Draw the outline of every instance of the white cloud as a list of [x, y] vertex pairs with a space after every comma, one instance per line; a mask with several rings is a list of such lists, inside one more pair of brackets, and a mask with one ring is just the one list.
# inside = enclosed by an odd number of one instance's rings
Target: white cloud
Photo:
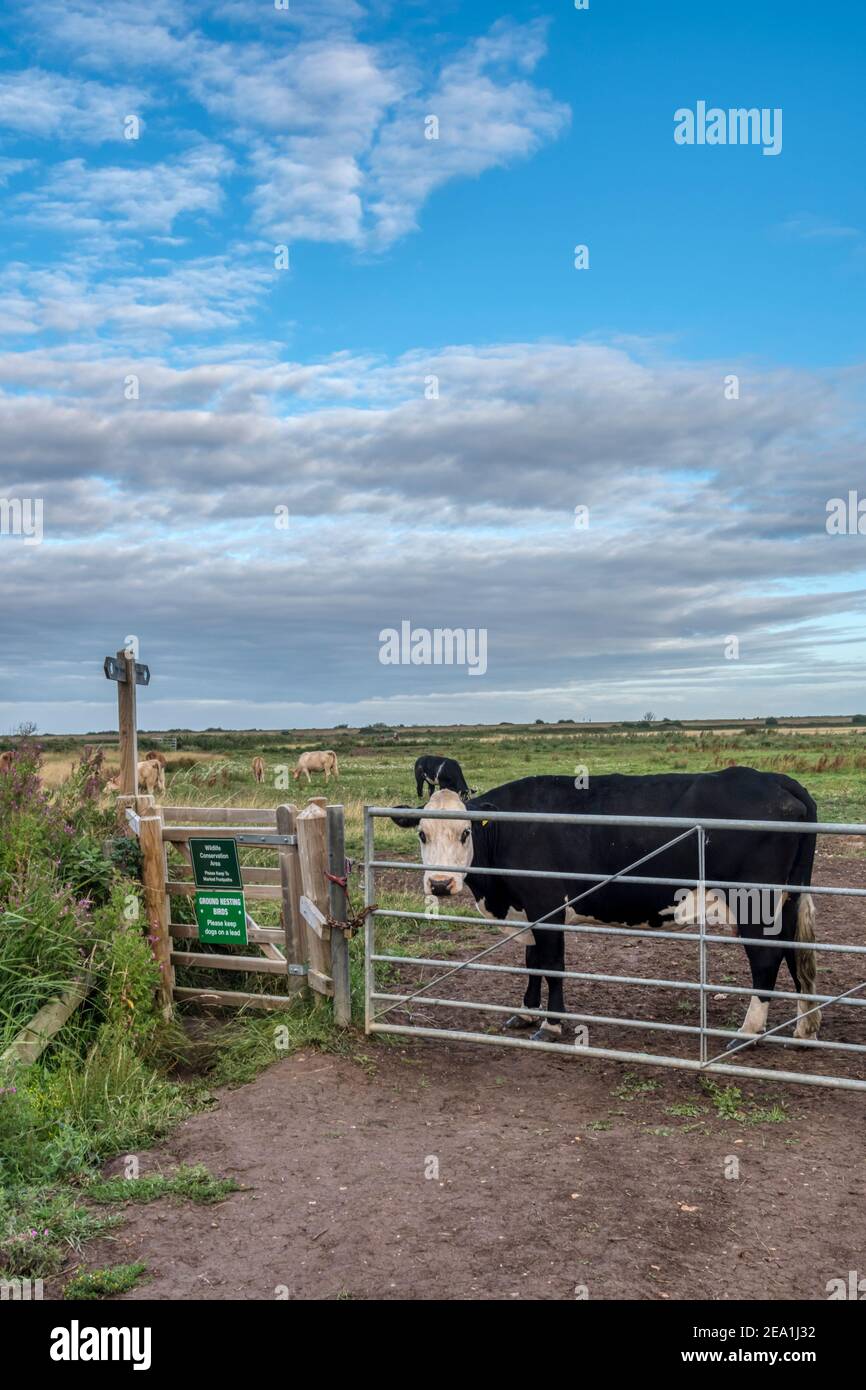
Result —
[[28, 220], [44, 225], [111, 238], [115, 228], [142, 234], [171, 232], [179, 217], [218, 213], [222, 202], [221, 180], [232, 171], [233, 159], [219, 145], [203, 144], [170, 161], [154, 163], [92, 167], [79, 157], [53, 166], [38, 191], [19, 196], [15, 205]]
[[129, 114], [142, 115], [147, 99], [142, 90], [128, 85], [107, 86], [99, 82], [67, 77], [59, 73], [34, 68], [18, 72], [5, 72], [0, 87], [0, 127], [17, 134], [53, 141], [82, 141], [95, 144], [123, 139], [123, 120]]
[[[531, 73], [544, 53], [543, 25], [516, 26], [501, 20], [487, 36], [471, 43], [443, 68], [436, 83], [427, 91], [398, 106], [380, 132], [370, 162], [370, 210], [375, 226], [373, 241], [384, 246], [414, 228], [418, 211], [434, 189], [454, 178], [473, 176], [532, 155], [543, 142], [557, 138], [569, 120], [569, 109], [519, 75]], [[425, 138], [425, 119], [433, 115], [438, 123], [438, 139]]]
[[[284, 132], [279, 144], [255, 139], [253, 161], [256, 183], [252, 201], [267, 236], [345, 241], [374, 249], [384, 249], [416, 226], [417, 214], [434, 189], [455, 178], [468, 177], [527, 157], [561, 133], [569, 118], [568, 108], [525, 79], [545, 51], [542, 25], [517, 26], [500, 21], [486, 38], [472, 42], [446, 63], [431, 86], [406, 68], [383, 69], [381, 56], [356, 44], [313, 44], [279, 71], [272, 67], [265, 91], [258, 76], [257, 122]], [[244, 89], [251, 78], [237, 76], [222, 94], [209, 69], [202, 79], [211, 93], [201, 99], [241, 120], [253, 108]], [[425, 139], [425, 118], [432, 113], [439, 120], [439, 140]]]
[[81, 339], [104, 329], [122, 333], [126, 341], [164, 345], [172, 336], [231, 330], [248, 317], [272, 282], [273, 275], [259, 260], [252, 261], [247, 248], [228, 248], [222, 255], [143, 266], [138, 273], [121, 272], [92, 257], [78, 257], [55, 268], [38, 268], [15, 262], [0, 274], [0, 335], [50, 333]]
[[33, 42], [44, 52], [67, 61], [71, 58], [87, 69], [114, 74], [120, 61], [126, 69], [181, 69], [189, 66], [197, 41], [194, 25], [206, 16], [206, 7], [197, 0], [149, 0], [145, 7], [136, 0], [115, 0], [108, 6], [101, 0], [42, 0], [38, 7], [31, 7], [19, 21], [30, 28]]
[[[416, 53], [357, 37], [353, 31], [364, 15], [359, 7], [333, 0], [317, 27], [303, 20], [287, 26], [273, 10], [267, 24], [245, 3], [230, 5], [226, 14], [240, 27], [228, 37], [215, 38], [204, 10], [163, 1], [144, 10], [127, 0], [108, 8], [83, 1], [39, 11], [35, 19], [40, 40], [49, 52], [72, 53], [83, 67], [104, 76], [122, 61], [124, 70], [148, 72], [160, 106], [178, 112], [174, 120], [205, 138], [219, 124], [219, 138], [239, 147], [238, 166], [253, 179], [248, 200], [255, 232], [276, 242], [310, 239], [381, 251], [415, 228], [422, 204], [443, 184], [530, 157], [545, 142], [557, 138], [569, 119], [569, 110], [531, 80], [545, 49], [544, 24], [499, 20], [487, 34], [444, 56], [437, 73]], [[141, 196], [132, 188], [132, 172], [86, 167], [78, 160], [54, 169], [33, 206], [34, 215], [86, 236], [98, 237], [97, 218], [113, 217], [115, 227], [166, 233], [176, 214], [171, 194], [178, 160], [145, 166], [147, 152], [142, 146], [134, 165]], [[149, 106], [143, 94], [129, 88], [35, 70], [19, 75], [6, 103], [6, 118], [23, 133], [66, 134], [102, 141], [120, 134], [122, 117]], [[439, 141], [424, 139], [424, 117], [432, 112], [440, 121]], [[193, 209], [213, 211], [207, 186]], [[190, 210], [188, 189], [178, 209]]]

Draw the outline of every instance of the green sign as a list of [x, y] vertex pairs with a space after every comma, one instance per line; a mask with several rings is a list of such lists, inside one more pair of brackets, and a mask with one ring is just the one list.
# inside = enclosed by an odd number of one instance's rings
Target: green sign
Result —
[[239, 889], [243, 887], [236, 842], [233, 838], [194, 837], [189, 840], [195, 883], [198, 888], [230, 888]]
[[243, 892], [199, 891], [195, 895], [195, 910], [198, 927], [198, 939], [204, 943], [230, 945], [247, 945], [247, 935], [245, 903]]

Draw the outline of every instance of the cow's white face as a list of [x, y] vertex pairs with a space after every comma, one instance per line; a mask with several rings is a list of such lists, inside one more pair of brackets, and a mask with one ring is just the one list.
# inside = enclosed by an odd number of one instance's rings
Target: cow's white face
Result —
[[[427, 819], [422, 817], [418, 823], [421, 860], [424, 864], [457, 866], [451, 871], [428, 871], [424, 873], [423, 886], [425, 895], [446, 897], [458, 895], [464, 887], [465, 872], [472, 864], [473, 846], [470, 820], [451, 820]], [[436, 810], [462, 810], [465, 804], [456, 792], [441, 789], [433, 794], [425, 809]]]

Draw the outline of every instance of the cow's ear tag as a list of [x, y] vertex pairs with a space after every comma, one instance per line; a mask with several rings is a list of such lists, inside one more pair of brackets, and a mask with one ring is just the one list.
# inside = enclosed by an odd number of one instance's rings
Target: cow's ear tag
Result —
[[489, 824], [488, 820], [483, 820], [481, 823], [482, 828], [487, 826]]

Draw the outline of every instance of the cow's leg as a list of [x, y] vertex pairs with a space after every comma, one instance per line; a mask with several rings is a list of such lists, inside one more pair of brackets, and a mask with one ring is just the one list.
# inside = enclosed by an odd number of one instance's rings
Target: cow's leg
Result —
[[758, 1037], [765, 1031], [770, 1002], [768, 992], [774, 990], [781, 961], [781, 951], [774, 947], [763, 947], [750, 941], [745, 947], [751, 970], [754, 993], [751, 998], [743, 1024], [738, 1035], [728, 1043], [728, 1049], [736, 1047], [743, 1037]]
[[420, 800], [424, 794], [425, 782], [423, 776], [416, 776], [416, 794], [418, 799]]
[[[524, 1008], [538, 1010], [541, 1003], [541, 992], [542, 976], [529, 974], [523, 1001]], [[526, 1029], [535, 1025], [538, 1020], [533, 1014], [516, 1013], [506, 1020], [504, 1027], [508, 1029]], [[525, 954], [525, 963], [528, 970], [538, 967], [538, 953], [536, 945], [530, 942], [526, 947]]]
[[[560, 971], [564, 970], [564, 933], [560, 931], [546, 931], [539, 927], [534, 933], [537, 945], [538, 968]], [[563, 980], [560, 975], [547, 975], [548, 1008], [553, 1016], [564, 1012]], [[531, 1040], [538, 1041], [548, 1041], [561, 1039], [563, 1030], [563, 1019], [554, 1016], [545, 1018]], [[565, 914], [564, 910], [548, 920], [564, 922]]]

